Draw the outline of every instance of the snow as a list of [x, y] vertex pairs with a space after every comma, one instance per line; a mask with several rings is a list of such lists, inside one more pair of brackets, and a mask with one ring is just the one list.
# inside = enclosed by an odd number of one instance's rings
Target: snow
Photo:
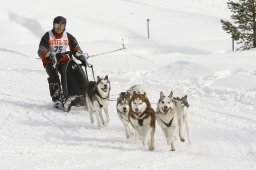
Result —
[[[0, 13], [1, 30], [0, 35], [0, 164], [0, 170], [70, 170], [99, 169], [197, 169], [256, 169], [256, 66], [255, 50], [231, 52], [231, 38], [221, 29], [220, 18], [229, 18], [225, 0], [219, 0], [110, 0], [78, 0], [74, 2], [68, 1], [34, 1], [30, 0], [18, 1], [10, 0], [1, 2]], [[74, 35], [80, 43], [82, 49], [92, 55], [121, 48], [124, 42], [126, 49], [118, 52], [89, 58], [89, 62], [93, 64], [96, 75], [104, 76], [108, 75], [111, 82], [110, 123], [107, 127], [100, 129], [90, 123], [88, 112], [81, 107], [74, 107], [69, 113], [65, 113], [52, 107], [47, 81], [47, 75], [36, 53], [41, 36], [52, 27], [53, 18], [61, 14], [67, 18], [67, 31]], [[116, 113], [116, 104], [115, 100], [120, 92], [128, 89], [135, 84], [142, 84], [148, 88], [150, 101], [155, 109], [161, 90], [168, 94], [174, 90], [174, 96], [182, 96], [187, 94], [190, 106], [189, 112], [192, 136], [192, 144], [182, 143], [177, 139], [175, 143], [176, 151], [172, 153], [158, 124], [155, 136], [155, 151], [151, 152], [140, 143], [132, 139], [126, 140], [123, 126]], [[147, 38], [146, 21], [150, 18], [150, 39]]]

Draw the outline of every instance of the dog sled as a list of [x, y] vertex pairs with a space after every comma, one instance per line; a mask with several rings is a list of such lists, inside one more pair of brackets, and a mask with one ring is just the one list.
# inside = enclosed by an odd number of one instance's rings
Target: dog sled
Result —
[[[93, 66], [93, 65], [88, 63], [87, 61], [85, 62], [78, 63], [73, 57], [72, 53], [69, 51], [62, 54], [67, 54], [69, 58], [69, 60], [64, 71], [64, 78], [65, 86], [62, 86], [62, 82], [58, 82], [59, 84], [61, 97], [62, 109], [65, 111], [69, 112], [72, 106], [77, 106], [77, 107], [81, 106], [85, 106], [85, 94], [90, 83], [94, 81], [89, 80], [88, 70], [90, 69], [92, 73], [93, 80], [95, 81]], [[69, 99], [71, 100], [71, 104], [66, 109], [64, 105], [64, 104], [68, 98]], [[58, 61], [57, 60], [55, 66], [56, 72], [58, 69]], [[85, 55], [87, 55], [87, 59], [89, 58], [88, 54]]]
[[[73, 58], [73, 54], [69, 51], [62, 54], [67, 54], [70, 60], [68, 62], [64, 72], [65, 86], [66, 87], [62, 87], [62, 83], [60, 82], [60, 78], [58, 83], [60, 88], [61, 100], [63, 110], [69, 112], [72, 106], [81, 106], [86, 105], [85, 96], [85, 94], [91, 95], [97, 91], [95, 88], [96, 88], [95, 76], [94, 75], [93, 65], [88, 63], [87, 61], [83, 62], [81, 62], [81, 64], [77, 63]], [[123, 42], [122, 47], [123, 48], [118, 48], [118, 49], [89, 56], [86, 52], [85, 54], [87, 59], [90, 57], [94, 57], [111, 53], [126, 49]], [[71, 107], [65, 108], [64, 105], [66, 98], [71, 100]], [[94, 81], [90, 81], [88, 77], [89, 75], [87, 69], [91, 69], [93, 80]], [[58, 61], [55, 61], [55, 66], [56, 72], [58, 69]], [[99, 80], [97, 76], [97, 81]], [[108, 99], [109, 101], [109, 96]]]

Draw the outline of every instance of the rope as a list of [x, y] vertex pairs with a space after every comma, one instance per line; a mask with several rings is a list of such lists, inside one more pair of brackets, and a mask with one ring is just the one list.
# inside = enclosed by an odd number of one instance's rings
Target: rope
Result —
[[107, 54], [112, 53], [126, 49], [122, 47], [122, 48], [117, 49], [112, 51], [105, 52], [92, 55], [91, 54], [88, 58], [94, 57]]
[[87, 60], [89, 58], [98, 56], [112, 53], [119, 51], [124, 50], [126, 49], [124, 44], [124, 40], [122, 37], [122, 43], [123, 41], [122, 46], [123, 47], [115, 50], [105, 52], [92, 55], [89, 56], [87, 53]]

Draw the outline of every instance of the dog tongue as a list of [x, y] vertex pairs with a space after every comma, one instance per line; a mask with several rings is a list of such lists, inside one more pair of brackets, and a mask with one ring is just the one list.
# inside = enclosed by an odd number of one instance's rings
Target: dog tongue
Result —
[[164, 113], [166, 113], [171, 109], [169, 108], [165, 109], [163, 109]]

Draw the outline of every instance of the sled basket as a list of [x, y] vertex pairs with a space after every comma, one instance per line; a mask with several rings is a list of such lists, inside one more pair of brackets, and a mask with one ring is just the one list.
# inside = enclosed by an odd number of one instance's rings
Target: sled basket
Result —
[[78, 64], [72, 59], [71, 58], [67, 64], [65, 73], [67, 86], [67, 92], [68, 96], [80, 95], [84, 95], [86, 91], [88, 83], [88, 78], [81, 66]]

